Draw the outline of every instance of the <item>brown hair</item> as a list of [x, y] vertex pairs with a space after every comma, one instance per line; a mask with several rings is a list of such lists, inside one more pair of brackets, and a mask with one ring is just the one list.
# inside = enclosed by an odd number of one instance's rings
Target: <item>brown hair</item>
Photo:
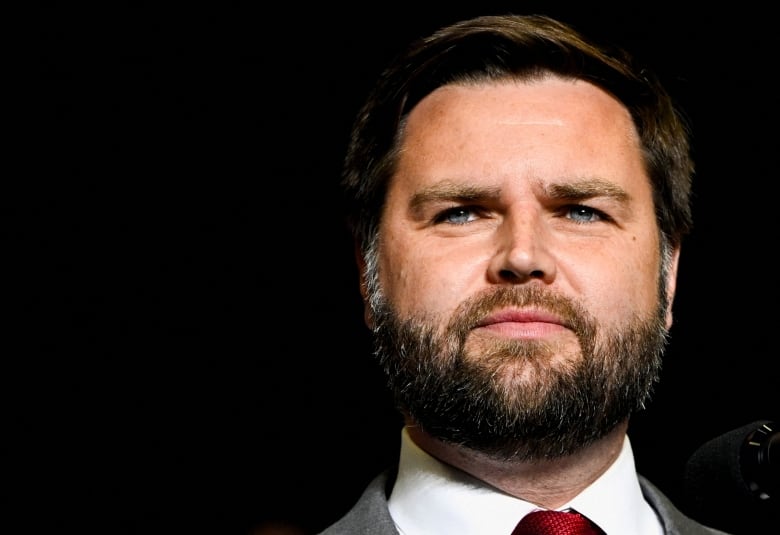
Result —
[[635, 64], [633, 58], [624, 50], [594, 43], [570, 26], [543, 15], [490, 15], [457, 22], [414, 42], [383, 71], [358, 114], [351, 131], [341, 182], [348, 224], [361, 250], [366, 251], [377, 231], [389, 181], [394, 173], [397, 157], [397, 147], [406, 115], [421, 99], [440, 86], [455, 82], [508, 78], [526, 79], [549, 73], [588, 81], [609, 92], [624, 104], [631, 114], [640, 138], [647, 172], [653, 187], [656, 216], [663, 241], [676, 247], [691, 228], [691, 183], [695, 168], [690, 153], [688, 129], [682, 114], [656, 76]]

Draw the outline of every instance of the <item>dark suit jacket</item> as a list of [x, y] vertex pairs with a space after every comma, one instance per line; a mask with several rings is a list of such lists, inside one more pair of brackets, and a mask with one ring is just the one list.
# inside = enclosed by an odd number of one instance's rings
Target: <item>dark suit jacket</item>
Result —
[[[376, 477], [368, 486], [352, 509], [338, 521], [320, 533], [322, 535], [398, 535], [388, 509], [388, 501], [389, 486], [392, 481], [392, 472], [386, 472]], [[665, 535], [724, 535], [724, 532], [706, 527], [686, 516], [674, 506], [670, 500], [657, 488], [640, 474], [639, 479], [644, 497], [655, 511], [663, 524]]]

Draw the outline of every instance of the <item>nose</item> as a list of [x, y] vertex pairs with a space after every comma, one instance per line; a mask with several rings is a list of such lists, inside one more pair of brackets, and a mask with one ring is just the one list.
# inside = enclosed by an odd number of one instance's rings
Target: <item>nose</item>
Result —
[[533, 280], [539, 280], [545, 283], [550, 283], [554, 280], [556, 272], [556, 261], [551, 249], [552, 242], [549, 230], [545, 226], [539, 215], [527, 213], [519, 216], [508, 216], [496, 230], [496, 241], [497, 247], [490, 264], [489, 271], [489, 277], [493, 283], [521, 283]]

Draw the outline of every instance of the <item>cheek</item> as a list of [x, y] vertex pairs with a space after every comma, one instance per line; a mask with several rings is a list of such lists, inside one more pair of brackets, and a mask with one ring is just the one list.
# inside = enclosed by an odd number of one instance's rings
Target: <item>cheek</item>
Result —
[[473, 259], [466, 261], [452, 255], [433, 255], [431, 249], [421, 245], [392, 247], [392, 243], [381, 251], [380, 260], [380, 281], [385, 295], [402, 316], [412, 315], [419, 316], [447, 316], [478, 286], [481, 279], [479, 274], [484, 272]]
[[607, 263], [591, 272], [606, 274], [594, 280], [590, 286], [592, 294], [590, 300], [593, 304], [594, 313], [602, 314], [604, 318], [611, 318], [610, 323], [621, 323], [637, 315], [644, 316], [655, 311], [659, 301], [659, 257], [654, 254], [631, 254], [623, 256], [606, 257]]

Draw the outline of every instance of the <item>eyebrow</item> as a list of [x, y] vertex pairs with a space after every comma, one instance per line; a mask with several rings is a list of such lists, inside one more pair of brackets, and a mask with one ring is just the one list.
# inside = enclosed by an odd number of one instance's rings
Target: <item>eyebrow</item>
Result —
[[[426, 203], [447, 201], [452, 202], [473, 202], [499, 199], [502, 190], [498, 187], [483, 187], [446, 181], [442, 181], [415, 193], [410, 200], [409, 206], [412, 211], [416, 211], [422, 208]], [[597, 178], [588, 178], [562, 183], [555, 183], [544, 186], [544, 193], [552, 199], [577, 201], [599, 197], [610, 198], [622, 202], [628, 200], [630, 196], [625, 189], [609, 181]]]
[[597, 197], [609, 198], [623, 202], [627, 200], [631, 197], [626, 190], [612, 182], [597, 178], [589, 178], [563, 183], [554, 183], [546, 186], [545, 191], [548, 196], [555, 199], [581, 200]]
[[502, 190], [498, 187], [482, 187], [466, 184], [461, 184], [448, 181], [443, 181], [428, 187], [427, 187], [415, 193], [410, 199], [409, 206], [412, 211], [416, 211], [420, 209], [427, 203], [448, 201], [453, 202], [472, 202], [481, 200], [494, 199], [498, 199]]

